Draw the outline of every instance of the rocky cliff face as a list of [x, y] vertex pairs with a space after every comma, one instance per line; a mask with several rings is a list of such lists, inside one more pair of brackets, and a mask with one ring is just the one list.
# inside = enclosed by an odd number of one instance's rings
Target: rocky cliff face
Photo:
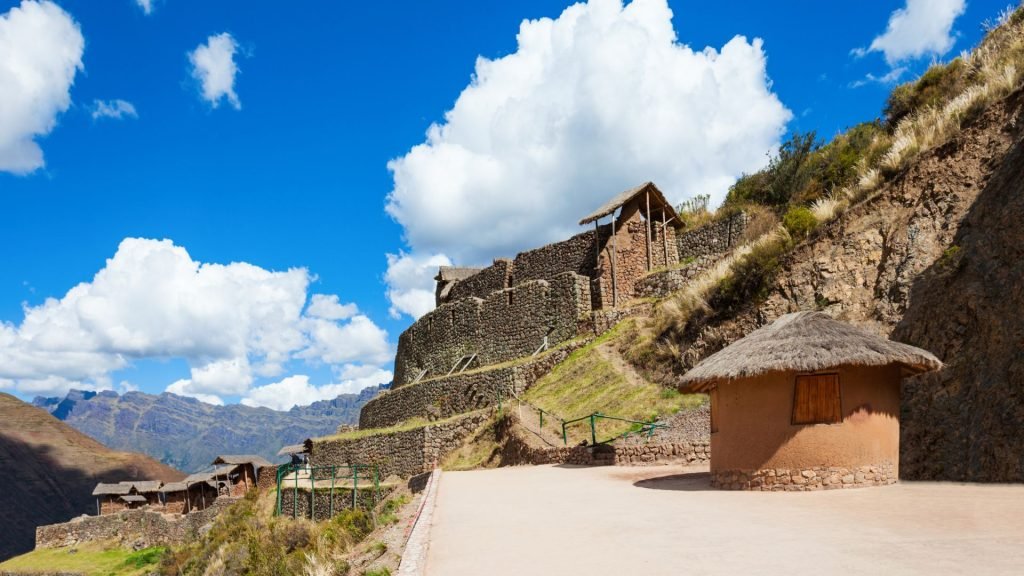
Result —
[[714, 320], [683, 344], [685, 365], [690, 366], [745, 334], [787, 312], [822, 308], [837, 317], [936, 353], [947, 365], [941, 372], [906, 380], [903, 391], [901, 474], [902, 478], [986, 481], [1024, 481], [1024, 353], [1024, 259], [1024, 233], [1019, 222], [1024, 215], [1024, 157], [1021, 122], [1024, 94], [1017, 92], [993, 106], [951, 142], [925, 154], [881, 188], [874, 197], [851, 209], [795, 249], [786, 259], [766, 301], [731, 318]]
[[0, 462], [4, 466], [0, 478], [0, 518], [4, 519], [0, 533], [0, 560], [31, 550], [34, 545], [35, 526], [65, 521], [85, 513], [95, 513], [95, 501], [90, 495], [97, 482], [145, 479], [178, 481], [185, 475], [143, 455], [111, 450], [46, 413], [7, 394], [0, 394]]
[[339, 425], [357, 423], [361, 407], [385, 388], [381, 386], [368, 388], [357, 394], [347, 394], [283, 412], [240, 405], [216, 406], [168, 393], [157, 395], [133, 392], [122, 395], [109, 391], [99, 393], [72, 391], [64, 398], [37, 398], [34, 403], [75, 428], [113, 448], [142, 452], [179, 469], [191, 472], [206, 468], [218, 454], [258, 454], [273, 462], [281, 460], [275, 455], [282, 445], [300, 442], [305, 438], [333, 433]]

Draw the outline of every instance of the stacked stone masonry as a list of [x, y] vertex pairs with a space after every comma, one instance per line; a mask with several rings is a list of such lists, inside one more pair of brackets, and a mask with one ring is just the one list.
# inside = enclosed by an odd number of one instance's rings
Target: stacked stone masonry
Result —
[[682, 267], [652, 273], [642, 278], [637, 282], [635, 290], [637, 297], [646, 298], [650, 297], [661, 298], [683, 289], [692, 280], [698, 275], [710, 269], [720, 258], [716, 254], [697, 257], [688, 264]]
[[713, 487], [730, 490], [771, 491], [807, 491], [843, 489], [893, 484], [897, 482], [897, 467], [888, 463], [875, 466], [864, 466], [853, 468], [824, 466], [799, 470], [793, 469], [768, 469], [753, 471], [726, 471], [712, 472], [711, 482]]
[[485, 299], [493, 292], [503, 290], [512, 286], [512, 261], [505, 259], [496, 259], [492, 265], [463, 280], [456, 282], [449, 292], [445, 302], [452, 302], [472, 297], [481, 299]]
[[374, 435], [352, 438], [325, 438], [313, 440], [310, 458], [314, 466], [346, 465], [352, 463], [378, 465], [381, 479], [395, 476], [407, 478], [430, 470], [448, 454], [459, 447], [465, 439], [491, 418], [491, 411], [486, 410], [469, 413], [464, 416], [434, 423], [424, 426], [402, 431], [383, 431]]
[[431, 420], [445, 419], [455, 415], [495, 406], [500, 398], [507, 399], [513, 394], [521, 394], [583, 343], [574, 341], [522, 363], [485, 370], [468, 372], [419, 382], [387, 391], [367, 403], [360, 412], [359, 427], [363, 429], [389, 427], [416, 417], [425, 417]]
[[[325, 520], [339, 514], [343, 511], [353, 508], [353, 490], [349, 488], [337, 488], [333, 489], [318, 487], [313, 491], [312, 501], [314, 516], [310, 516], [311, 492], [308, 486], [284, 489], [281, 493], [281, 515], [302, 518], [310, 518], [315, 521]], [[379, 491], [368, 487], [358, 489], [358, 499], [355, 507], [362, 510], [373, 510], [377, 504], [387, 498], [395, 489], [394, 485], [380, 486]], [[298, 503], [297, 510], [293, 504]]]
[[589, 280], [570, 271], [549, 280], [537, 280], [491, 294], [484, 300], [472, 297], [442, 305], [421, 318], [400, 336], [395, 365], [395, 388], [416, 380], [425, 370], [429, 377], [446, 375], [462, 358], [476, 354], [472, 367], [494, 364], [531, 355], [546, 341], [550, 347], [573, 338], [579, 333], [580, 319], [590, 313]]
[[748, 220], [747, 215], [743, 212], [738, 212], [732, 216], [715, 221], [701, 227], [680, 234], [676, 237], [679, 259], [684, 260], [688, 258], [725, 253], [733, 248], [742, 240]]
[[177, 546], [194, 540], [201, 532], [203, 527], [213, 522], [217, 515], [227, 507], [236, 502], [236, 498], [221, 497], [204, 510], [183, 515], [162, 513], [146, 509], [126, 510], [113, 514], [98, 516], [82, 516], [65, 523], [41, 526], [36, 528], [36, 548], [46, 548], [67, 547], [95, 541], [114, 541], [135, 546], [149, 547], [154, 546]]

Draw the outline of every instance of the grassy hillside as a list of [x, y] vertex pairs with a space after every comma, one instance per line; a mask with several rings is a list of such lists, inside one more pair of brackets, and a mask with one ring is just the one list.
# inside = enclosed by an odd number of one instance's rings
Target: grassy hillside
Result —
[[167, 549], [157, 547], [134, 551], [125, 550], [113, 544], [90, 543], [73, 548], [47, 549], [36, 550], [9, 560], [0, 564], [0, 572], [14, 572], [20, 574], [31, 574], [45, 571], [51, 573], [59, 572], [76, 573], [86, 576], [139, 576], [151, 574], [158, 566]]
[[45, 411], [31, 406], [8, 394], [0, 394], [0, 460], [6, 467], [0, 479], [0, 510], [4, 519], [4, 530], [0, 532], [0, 560], [33, 549], [35, 526], [60, 522], [85, 513], [95, 513], [95, 502], [91, 495], [96, 483], [135, 479], [179, 480], [185, 475], [142, 454], [114, 451], [58, 420]]

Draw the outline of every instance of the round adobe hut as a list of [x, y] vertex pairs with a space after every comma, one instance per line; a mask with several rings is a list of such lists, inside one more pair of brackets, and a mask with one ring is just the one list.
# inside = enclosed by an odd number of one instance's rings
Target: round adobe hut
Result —
[[836, 320], [821, 312], [790, 313], [755, 331], [702, 361], [683, 377], [683, 385], [711, 395], [711, 483], [717, 488], [755, 490], [809, 490], [890, 484], [898, 479], [900, 382], [904, 375], [938, 369], [943, 365], [933, 354], [912, 346], [888, 340]]

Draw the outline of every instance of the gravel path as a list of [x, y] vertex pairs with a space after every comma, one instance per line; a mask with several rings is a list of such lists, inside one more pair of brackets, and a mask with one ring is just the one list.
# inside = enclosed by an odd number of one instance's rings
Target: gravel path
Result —
[[986, 575], [1021, 574], [1024, 559], [1024, 485], [964, 485], [940, 483], [901, 483], [896, 486], [812, 493], [727, 492], [708, 490], [706, 468], [660, 467], [655, 468], [534, 466], [465, 472], [446, 472], [440, 482], [426, 573], [435, 576], [553, 574], [625, 575], [734, 574], [812, 574], [865, 573], [895, 575], [956, 574]]

